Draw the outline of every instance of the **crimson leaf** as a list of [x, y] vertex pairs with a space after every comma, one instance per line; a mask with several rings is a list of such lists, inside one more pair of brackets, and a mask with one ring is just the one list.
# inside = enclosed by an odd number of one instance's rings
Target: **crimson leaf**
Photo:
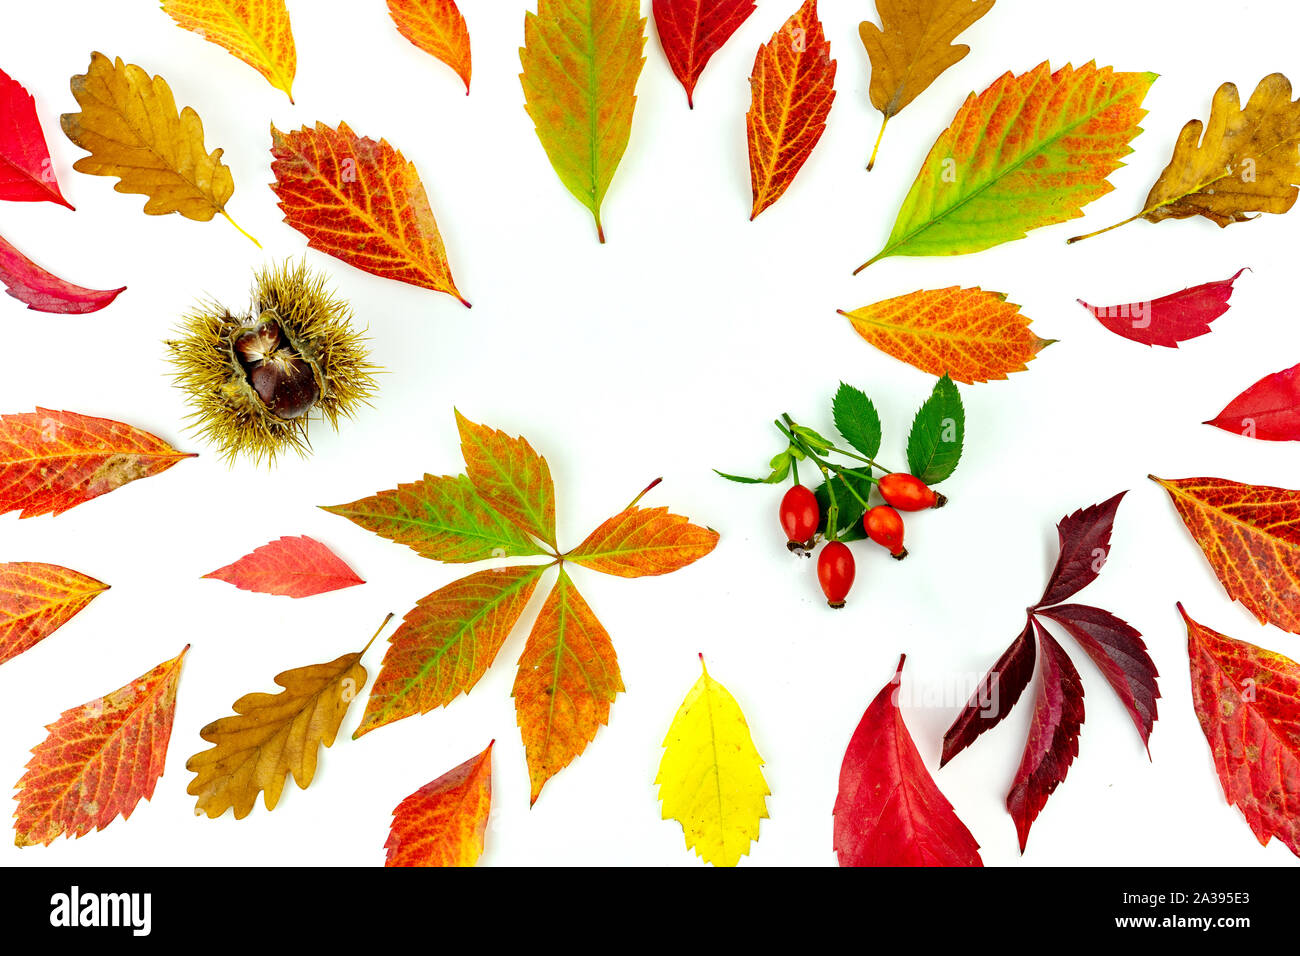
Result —
[[1060, 555], [1042, 597], [1034, 607], [1041, 608], [1060, 603], [1073, 595], [1096, 579], [1109, 553], [1110, 539], [1117, 508], [1121, 500], [1127, 492], [1122, 492], [1101, 503], [1079, 510], [1062, 519], [1058, 524]]
[[940, 766], [944, 766], [982, 734], [1002, 721], [1019, 699], [1032, 677], [1035, 663], [1035, 648], [1031, 621], [1027, 622], [1024, 629], [983, 678], [972, 696], [945, 735]]

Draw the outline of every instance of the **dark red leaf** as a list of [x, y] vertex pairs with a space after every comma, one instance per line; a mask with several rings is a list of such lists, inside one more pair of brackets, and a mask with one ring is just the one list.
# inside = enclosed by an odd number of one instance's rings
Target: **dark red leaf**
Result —
[[104, 291], [91, 290], [68, 283], [38, 266], [0, 236], [0, 282], [6, 286], [9, 295], [27, 304], [30, 310], [59, 314], [84, 314], [98, 311], [112, 302], [126, 287]]
[[1108, 556], [1112, 528], [1119, 503], [1127, 492], [1122, 492], [1099, 504], [1081, 509], [1062, 519], [1057, 525], [1060, 545], [1059, 557], [1042, 597], [1034, 608], [1040, 608], [1057, 604], [1073, 595], [1096, 579]]
[[5, 117], [0, 129], [0, 199], [12, 201], [51, 201], [73, 209], [61, 193], [55, 176], [46, 141], [37, 116], [33, 98], [22, 85], [0, 69], [0, 117]]
[[1025, 848], [1030, 828], [1049, 797], [1065, 778], [1071, 763], [1078, 753], [1078, 738], [1084, 719], [1083, 689], [1077, 672], [1067, 654], [1043, 627], [1034, 619], [1033, 624], [1039, 644], [1040, 678], [1034, 713], [1024, 753], [1006, 802], [1015, 823], [1022, 853]]
[[943, 766], [985, 732], [1000, 723], [1016, 704], [1033, 675], [1035, 660], [1035, 647], [1031, 622], [1027, 621], [1025, 628], [987, 673], [966, 705], [945, 735], [940, 766]]
[[1288, 369], [1268, 375], [1253, 385], [1230, 402], [1216, 418], [1205, 423], [1246, 437], [1269, 441], [1300, 441], [1300, 364]]
[[1084, 649], [1103, 673], [1126, 707], [1149, 753], [1149, 738], [1157, 713], [1156, 699], [1160, 697], [1157, 681], [1158, 672], [1138, 631], [1126, 622], [1105, 610], [1087, 605], [1067, 604], [1037, 612], [1061, 625]]
[[700, 75], [712, 56], [757, 8], [753, 0], [654, 0], [653, 9], [656, 28], [667, 60], [687, 93], [689, 106], [693, 109], [693, 92]]
[[1076, 300], [1091, 312], [1109, 330], [1125, 338], [1144, 344], [1176, 348], [1179, 343], [1211, 332], [1209, 323], [1221, 316], [1228, 310], [1234, 282], [1246, 269], [1242, 269], [1230, 278], [1193, 287], [1150, 301], [1110, 306], [1093, 306], [1081, 299]]
[[834, 847], [841, 866], [983, 866], [976, 841], [935, 784], [903, 722], [897, 699], [906, 655], [901, 656], [894, 678], [883, 688], [867, 708], [848, 745], [841, 768], [838, 793], [834, 809]]

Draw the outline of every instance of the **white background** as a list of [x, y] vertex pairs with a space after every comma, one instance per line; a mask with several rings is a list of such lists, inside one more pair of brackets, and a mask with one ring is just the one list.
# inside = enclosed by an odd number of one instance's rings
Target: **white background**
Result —
[[[839, 68], [828, 132], [787, 195], [751, 224], [744, 123], [752, 57], [797, 5], [766, 1], [706, 69], [691, 113], [651, 28], [631, 143], [604, 208], [609, 244], [599, 247], [589, 215], [554, 177], [523, 108], [517, 73], [525, 4], [463, 0], [475, 52], [473, 90], [397, 34], [381, 1], [290, 0], [299, 58], [294, 107], [251, 69], [142, 1], [6, 3], [0, 65], [33, 91], [70, 211], [50, 204], [3, 204], [0, 234], [55, 273], [91, 288], [130, 287], [108, 310], [84, 317], [45, 316], [0, 299], [0, 412], [61, 408], [126, 421], [203, 455], [56, 518], [0, 517], [0, 559], [62, 563], [113, 585], [52, 638], [0, 668], [0, 777], [16, 783], [44, 725], [193, 645], [184, 670], [166, 775], [128, 822], [46, 848], [0, 847], [0, 864], [380, 864], [392, 807], [415, 789], [497, 740], [486, 864], [692, 864], [677, 823], [662, 820], [653, 782], [667, 725], [698, 674], [697, 651], [744, 707], [774, 795], [748, 864], [832, 864], [831, 813], [842, 752], [863, 710], [907, 651], [906, 686], [933, 703], [906, 708], [906, 721], [930, 767], [965, 692], [1017, 633], [1053, 562], [1058, 517], [1124, 489], [1110, 564], [1078, 599], [1114, 610], [1144, 632], [1163, 678], [1150, 762], [1125, 712], [1089, 659], [1063, 637], [1088, 690], [1080, 756], [1034, 827], [1023, 859], [1003, 803], [1029, 724], [1033, 698], [936, 777], [992, 864], [1297, 864], [1280, 842], [1262, 849], [1222, 794], [1190, 703], [1185, 634], [1174, 601], [1210, 627], [1297, 657], [1300, 638], [1259, 624], [1226, 597], [1160, 488], [1145, 478], [1209, 475], [1295, 487], [1300, 457], [1295, 447], [1251, 441], [1201, 425], [1247, 385], [1300, 359], [1294, 295], [1297, 212], [1221, 229], [1204, 220], [1134, 225], [1073, 247], [1064, 239], [1132, 215], [1166, 162], [1181, 124], [1206, 115], [1216, 86], [1233, 79], [1246, 97], [1265, 72], [1300, 73], [1294, 46], [1300, 12], [1293, 3], [1164, 2], [1003, 0], [963, 37], [974, 50], [891, 123], [875, 172], [862, 168], [880, 122], [867, 100], [869, 66], [855, 29], [871, 3], [828, 0], [821, 11]], [[316, 509], [460, 467], [452, 410], [528, 437], [548, 458], [557, 480], [561, 542], [571, 546], [659, 474], [665, 481], [649, 498], [722, 532], [715, 554], [671, 577], [625, 581], [575, 569], [576, 582], [612, 635], [628, 690], [587, 752], [550, 782], [533, 810], [510, 694], [515, 662], [543, 590], [481, 684], [451, 706], [350, 741], [359, 702], [307, 792], [289, 786], [275, 812], [213, 821], [194, 815], [184, 760], [206, 746], [197, 730], [281, 671], [358, 650], [383, 617], [462, 575]], [[304, 253], [305, 239], [282, 222], [269, 183], [269, 123], [285, 130], [320, 120], [394, 143], [422, 172], [469, 312], [451, 298], [369, 275], [313, 251], [305, 254], [353, 304], [386, 374], [376, 405], [338, 435], [315, 431], [316, 456], [268, 471], [224, 464], [186, 432], [161, 343], [193, 300], [207, 292], [239, 308], [256, 265]], [[907, 426], [933, 379], [868, 347], [836, 313], [890, 296], [953, 284], [1005, 291], [1055, 344], [1012, 380], [962, 388], [968, 415], [967, 455], [946, 490], [952, 505], [909, 522], [906, 563], [859, 544], [859, 580], [846, 611], [826, 609], [811, 566], [787, 555], [774, 517], [780, 490], [723, 483], [710, 468], [756, 473], [781, 444], [769, 420], [782, 411], [829, 429], [829, 399], [841, 379], [867, 389], [886, 421], [885, 461], [902, 462]], [[855, 279], [849, 272], [879, 249], [925, 152], [966, 96], [1008, 71], [1090, 61], [1159, 73], [1136, 151], [1086, 217], [974, 256], [883, 261]], [[237, 187], [228, 211], [266, 246], [261, 252], [227, 224], [142, 215], [143, 200], [69, 168], [81, 154], [59, 131], [58, 114], [76, 108], [67, 85], [95, 49], [161, 74], [202, 117], [209, 147], [224, 147]], [[1229, 276], [1250, 265], [1215, 332], [1175, 351], [1145, 348], [1108, 333], [1073, 301], [1128, 302]], [[298, 601], [247, 593], [200, 577], [274, 537], [316, 535], [370, 582], [363, 587]], [[373, 676], [383, 653], [378, 643], [365, 659]]]

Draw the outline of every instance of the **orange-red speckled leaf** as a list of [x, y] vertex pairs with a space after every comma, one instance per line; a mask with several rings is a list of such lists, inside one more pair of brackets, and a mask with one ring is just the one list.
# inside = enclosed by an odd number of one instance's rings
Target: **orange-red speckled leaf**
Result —
[[467, 95], [470, 89], [472, 66], [470, 39], [464, 18], [453, 0], [387, 0], [388, 10], [399, 32], [414, 45], [451, 67], [465, 84]]
[[54, 565], [30, 562], [0, 563], [0, 663], [4, 663], [43, 640], [86, 607], [97, 595], [108, 589], [107, 585], [79, 572]]
[[586, 540], [565, 557], [590, 569], [626, 578], [666, 574], [680, 569], [709, 554], [716, 546], [719, 538], [718, 532], [691, 524], [685, 517], [670, 513], [666, 507], [650, 508], [631, 507], [606, 521], [588, 536]]
[[394, 811], [390, 833], [385, 846], [388, 851], [385, 867], [447, 866], [474, 866], [482, 854], [491, 801], [491, 754], [494, 740], [486, 749], [418, 790], [403, 800]]
[[296, 50], [285, 0], [162, 0], [162, 9], [180, 26], [223, 48], [255, 69], [275, 87], [283, 91], [293, 103], [292, 86], [296, 71]]
[[552, 477], [546, 460], [522, 437], [513, 438], [498, 430], [472, 422], [456, 411], [456, 416], [468, 475], [480, 496], [493, 508], [525, 530], [552, 547], [556, 547], [555, 495]]
[[243, 590], [298, 598], [316, 595], [366, 583], [347, 564], [322, 543], [306, 536], [284, 537], [266, 544], [235, 562], [203, 576], [223, 581]]

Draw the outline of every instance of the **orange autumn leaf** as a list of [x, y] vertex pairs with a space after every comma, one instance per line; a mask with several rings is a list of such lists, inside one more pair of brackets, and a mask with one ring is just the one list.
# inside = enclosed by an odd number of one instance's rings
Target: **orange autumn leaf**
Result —
[[387, 0], [388, 10], [399, 32], [414, 45], [451, 67], [463, 81], [469, 95], [472, 65], [470, 40], [465, 21], [454, 0]]
[[47, 845], [61, 834], [75, 838], [110, 824], [119, 814], [127, 820], [141, 799], [151, 799], [158, 778], [162, 775], [173, 722], [178, 682], [188, 644], [176, 658], [165, 662], [113, 692], [63, 713], [48, 729], [49, 735], [35, 749], [19, 786], [15, 824], [16, 846]]
[[415, 166], [386, 141], [357, 136], [344, 122], [336, 130], [318, 122], [315, 127], [282, 133], [272, 124], [273, 188], [288, 224], [308, 238], [309, 246], [333, 256], [365, 272], [452, 295], [469, 306], [456, 287], [432, 208]]
[[196, 456], [177, 451], [156, 436], [119, 422], [67, 412], [37, 408], [34, 413], [0, 415], [0, 514], [21, 509], [21, 518], [61, 513], [137, 479], [161, 474], [183, 459]]
[[974, 288], [952, 288], [918, 291], [848, 312], [842, 311], [858, 333], [873, 346], [936, 377], [948, 374], [953, 380], [966, 384], [1006, 378], [1009, 373], [1022, 371], [1041, 349], [1056, 340], [1043, 340], [1029, 330], [1030, 320], [1021, 314], [1018, 305], [1007, 302], [1005, 294]]
[[55, 565], [30, 562], [0, 563], [0, 663], [4, 663], [43, 640], [82, 610], [109, 586], [81, 573]]
[[835, 96], [834, 83], [836, 68], [818, 16], [816, 0], [808, 0], [757, 53], [751, 77], [751, 106], [747, 116], [747, 127], [753, 201], [751, 220], [782, 196], [806, 161], [822, 135]]
[[482, 854], [491, 801], [491, 763], [492, 741], [484, 751], [426, 785], [402, 801], [394, 811], [389, 836], [385, 846], [388, 850], [385, 867], [448, 866], [474, 866]]
[[631, 507], [606, 521], [575, 549], [567, 554], [566, 558], [591, 569], [626, 578], [666, 574], [680, 569], [707, 555], [715, 548], [719, 538], [718, 532], [691, 524], [685, 517], [670, 513], [666, 507], [648, 508]]
[[513, 438], [501, 431], [469, 421], [457, 409], [455, 413], [468, 475], [479, 495], [494, 509], [526, 531], [552, 547], [556, 547], [555, 493], [548, 462], [522, 437]]
[[323, 544], [307, 536], [281, 538], [260, 547], [231, 564], [204, 575], [205, 579], [221, 580], [243, 590], [267, 594], [300, 598], [360, 585], [365, 583], [346, 563]]
[[1293, 633], [1300, 633], [1300, 500], [1300, 491], [1266, 486], [1255, 486], [1225, 479], [1207, 477], [1167, 480], [1149, 476], [1167, 490], [1185, 525], [1206, 556], [1229, 596], [1243, 604], [1262, 623], [1270, 623]]
[[625, 690], [610, 638], [563, 568], [532, 629], [522, 655], [512, 693], [515, 698], [517, 720], [525, 748], [531, 783], [531, 803], [535, 803], [545, 783], [582, 753], [601, 725], [607, 724], [614, 695]]
[[180, 26], [223, 48], [255, 69], [275, 87], [281, 90], [293, 101], [291, 86], [296, 72], [296, 50], [285, 0], [162, 0], [162, 9]]

